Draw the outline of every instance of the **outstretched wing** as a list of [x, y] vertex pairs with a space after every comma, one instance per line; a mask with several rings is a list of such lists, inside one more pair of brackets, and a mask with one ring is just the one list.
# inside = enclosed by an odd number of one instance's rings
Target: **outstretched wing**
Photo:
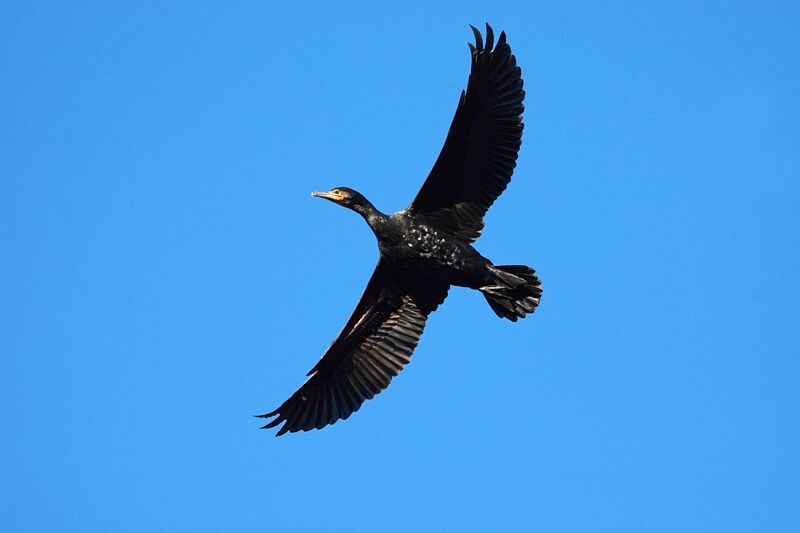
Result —
[[522, 119], [524, 93], [521, 72], [502, 32], [495, 46], [492, 28], [487, 23], [485, 46], [480, 31], [473, 27], [476, 43], [471, 49], [471, 70], [466, 91], [462, 94], [443, 148], [434, 166], [422, 187], [408, 209], [409, 214], [423, 217], [430, 223], [469, 242], [475, 241], [482, 231], [484, 215], [510, 182], [521, 143], [523, 126]]
[[276, 417], [263, 428], [271, 428], [284, 423], [276, 435], [303, 430], [320, 429], [341, 419], [346, 419], [359, 408], [364, 401], [372, 398], [386, 388], [390, 382], [408, 363], [422, 333], [428, 315], [445, 299], [449, 286], [394, 271], [380, 260], [362, 297], [344, 328], [320, 360], [309, 373], [309, 379], [293, 395], [274, 411], [260, 416], [264, 418]]

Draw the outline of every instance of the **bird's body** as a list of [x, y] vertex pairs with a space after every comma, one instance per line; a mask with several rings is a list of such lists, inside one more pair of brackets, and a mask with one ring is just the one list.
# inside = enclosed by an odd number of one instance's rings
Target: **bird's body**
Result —
[[480, 290], [497, 316], [515, 321], [536, 310], [542, 293], [540, 282], [532, 269], [522, 265], [499, 266], [486, 259], [471, 245], [483, 229], [483, 216], [511, 179], [521, 141], [524, 91], [519, 69], [502, 32], [495, 47], [492, 29], [487, 24], [486, 43], [474, 27], [476, 45], [471, 45], [472, 65], [467, 91], [463, 92], [444, 146], [429, 176], [408, 208], [388, 216], [380, 212], [361, 194], [344, 186], [314, 194], [360, 213], [375, 234], [380, 256], [377, 266], [358, 305], [339, 335], [311, 371], [305, 384], [277, 409], [261, 417], [276, 417], [265, 428], [283, 424], [277, 434], [319, 428], [349, 417], [363, 402], [383, 390], [408, 363], [422, 333], [427, 316], [442, 303], [451, 285]]
[[377, 238], [380, 256], [388, 265], [401, 270], [406, 270], [427, 278], [453, 285], [477, 289], [485, 284], [488, 272], [487, 266], [491, 264], [470, 244], [411, 216], [406, 210], [389, 215], [378, 214], [370, 225]]

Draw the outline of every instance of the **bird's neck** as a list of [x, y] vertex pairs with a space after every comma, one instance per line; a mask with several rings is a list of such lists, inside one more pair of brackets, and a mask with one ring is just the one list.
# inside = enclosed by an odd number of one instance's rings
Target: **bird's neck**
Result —
[[369, 201], [365, 201], [363, 205], [359, 205], [357, 208], [353, 209], [362, 216], [376, 235], [380, 233], [385, 225], [387, 218], [387, 216], [375, 208]]

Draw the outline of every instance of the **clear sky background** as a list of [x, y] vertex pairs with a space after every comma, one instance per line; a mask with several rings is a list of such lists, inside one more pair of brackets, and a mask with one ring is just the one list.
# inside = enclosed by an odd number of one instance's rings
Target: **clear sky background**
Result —
[[[800, 7], [797, 2], [485, 3], [461, 1], [418, 5], [245, 3], [191, 5], [4, 2], [0, 10], [0, 529], [4, 531], [631, 531], [800, 531], [800, 185]], [[308, 195], [312, 191], [345, 184], [362, 191], [384, 212], [406, 207], [439, 151], [469, 69], [469, 22], [506, 30], [526, 81], [525, 133], [515, 179], [490, 212], [478, 249], [497, 263], [527, 263], [540, 272], [545, 293], [538, 313], [515, 324], [497, 319], [479, 294], [457, 288], [433, 316], [410, 365], [384, 393], [348, 420], [324, 430], [275, 438], [252, 415], [273, 409], [297, 388], [354, 308], [378, 257], [373, 236], [359, 216]]]

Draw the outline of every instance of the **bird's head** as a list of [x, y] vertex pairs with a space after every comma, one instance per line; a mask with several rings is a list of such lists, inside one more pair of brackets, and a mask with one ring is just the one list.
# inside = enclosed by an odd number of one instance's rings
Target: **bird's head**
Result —
[[358, 212], [368, 205], [370, 205], [367, 199], [360, 193], [352, 189], [345, 187], [337, 187], [325, 192], [312, 192], [312, 196], [317, 197], [324, 198], [338, 204]]

